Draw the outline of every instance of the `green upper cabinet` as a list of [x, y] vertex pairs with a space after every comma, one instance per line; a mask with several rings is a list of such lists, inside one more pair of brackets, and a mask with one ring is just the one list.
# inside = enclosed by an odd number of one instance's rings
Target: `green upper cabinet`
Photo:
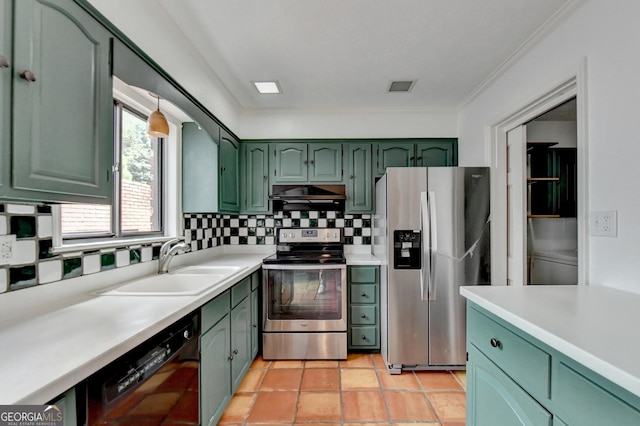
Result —
[[370, 213], [374, 211], [373, 195], [372, 152], [372, 143], [346, 143], [345, 148], [347, 157], [346, 158], [346, 182], [347, 198], [345, 208], [348, 213]]
[[308, 163], [309, 167], [308, 178], [309, 182], [342, 182], [342, 145], [333, 143], [310, 143], [308, 146]]
[[416, 143], [416, 150], [415, 165], [422, 167], [445, 166], [452, 166], [457, 165], [456, 144], [456, 139], [439, 139], [437, 140], [431, 140], [427, 142], [420, 142]]
[[308, 165], [307, 156], [307, 145], [303, 143], [276, 143], [274, 149], [274, 179], [276, 183], [285, 182], [306, 182]]
[[276, 143], [274, 148], [273, 157], [275, 162], [274, 167], [274, 183], [305, 183], [310, 182], [319, 183], [342, 182], [342, 145], [338, 143]]
[[10, 185], [9, 176], [10, 171], [11, 133], [10, 129], [11, 117], [11, 86], [12, 66], [13, 62], [11, 45], [12, 35], [12, 0], [0, 0], [0, 194], [6, 193], [6, 186]]
[[219, 130], [213, 137], [197, 124], [192, 122], [182, 124], [182, 212], [197, 213], [210, 213], [218, 211], [218, 173], [218, 146]]
[[[57, 201], [74, 201], [110, 204], [113, 194], [112, 172], [113, 156], [113, 109], [110, 58], [111, 34], [74, 2], [70, 0], [48, 1], [22, 0], [13, 2], [13, 30], [3, 22], [0, 54], [11, 59], [7, 68], [0, 68], [2, 76], [2, 171], [0, 197], [20, 200]], [[2, 0], [2, 20], [6, 21], [11, 14], [6, 12], [11, 5], [8, 1]], [[11, 75], [12, 97], [6, 96], [7, 74]], [[11, 113], [12, 127], [10, 134], [7, 130], [8, 108], [12, 108]], [[13, 40], [13, 57], [9, 56], [7, 37]], [[8, 169], [7, 154], [10, 149], [12, 176]], [[9, 97], [13, 101], [12, 105], [7, 104]]]
[[241, 211], [245, 213], [269, 213], [269, 203], [268, 199], [269, 189], [269, 145], [266, 143], [241, 143], [240, 147], [241, 163], [240, 171], [242, 200]]
[[410, 139], [390, 141], [378, 142], [376, 150], [377, 155], [376, 170], [376, 177], [382, 176], [385, 172], [387, 167], [416, 167], [453, 166], [457, 166], [457, 139], [453, 138], [445, 138], [441, 139]]
[[239, 177], [239, 142], [225, 130], [221, 128], [220, 133], [219, 160], [219, 212], [238, 213], [240, 210]]
[[387, 167], [409, 167], [413, 165], [414, 153], [414, 144], [411, 142], [406, 142], [396, 141], [394, 142], [381, 142], [377, 144], [377, 173], [379, 176], [383, 175]]

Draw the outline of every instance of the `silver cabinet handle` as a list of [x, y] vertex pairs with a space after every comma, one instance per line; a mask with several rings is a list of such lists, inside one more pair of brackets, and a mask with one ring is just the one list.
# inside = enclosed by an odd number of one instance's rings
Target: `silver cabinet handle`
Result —
[[34, 73], [28, 70], [24, 70], [20, 75], [23, 79], [29, 82], [35, 82], [36, 80]]
[[361, 318], [365, 319], [367, 317], [365, 316], [367, 315], [363, 314], [362, 313]]
[[9, 67], [9, 63], [6, 57], [2, 55], [0, 55], [0, 68], [7, 68]]

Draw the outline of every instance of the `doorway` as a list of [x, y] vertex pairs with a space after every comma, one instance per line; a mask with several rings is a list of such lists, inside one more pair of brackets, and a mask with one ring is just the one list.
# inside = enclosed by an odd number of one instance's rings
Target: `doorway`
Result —
[[[576, 117], [572, 124], [576, 142], [576, 192], [575, 213], [572, 219], [551, 223], [551, 228], [562, 223], [575, 223], [574, 252], [577, 256], [578, 284], [586, 284], [588, 268], [587, 207], [587, 142], [586, 109], [586, 63], [583, 63], [577, 76], [565, 81], [491, 126], [492, 204], [492, 223], [492, 271], [492, 285], [527, 285], [531, 279], [529, 267], [530, 257], [534, 250], [529, 251], [531, 238], [539, 238], [535, 247], [540, 247], [544, 235], [534, 227], [535, 235], [529, 237], [529, 196], [527, 143], [535, 141], [527, 137], [527, 126], [535, 138], [541, 138], [540, 121], [563, 121], [546, 114], [567, 103], [563, 108], [574, 108]], [[559, 142], [554, 140], [536, 142]]]
[[577, 202], [579, 190], [577, 183], [577, 127], [576, 98], [574, 97], [525, 124], [526, 136], [526, 207], [526, 271], [525, 284], [534, 285], [561, 285], [578, 284]]

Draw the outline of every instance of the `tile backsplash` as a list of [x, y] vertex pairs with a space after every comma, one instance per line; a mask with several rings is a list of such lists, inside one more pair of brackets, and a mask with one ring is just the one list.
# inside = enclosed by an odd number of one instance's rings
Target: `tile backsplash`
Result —
[[[115, 247], [59, 254], [50, 252], [53, 245], [53, 221], [51, 205], [28, 205], [9, 203], [0, 203], [0, 235], [17, 235], [12, 248], [12, 258], [9, 265], [0, 265], [0, 293], [100, 272], [158, 259], [161, 243], [145, 244], [136, 244], [126, 247]], [[274, 245], [276, 229], [282, 227], [320, 227], [343, 228], [345, 244], [371, 245], [371, 215], [357, 214], [330, 211], [324, 212], [293, 211], [289, 212], [278, 212], [272, 215], [233, 215], [212, 213], [184, 214], [184, 238], [193, 251], [225, 245]]]

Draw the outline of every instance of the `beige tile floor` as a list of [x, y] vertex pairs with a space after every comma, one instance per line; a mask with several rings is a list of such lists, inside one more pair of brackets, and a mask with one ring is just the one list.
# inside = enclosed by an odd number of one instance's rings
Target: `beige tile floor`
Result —
[[255, 360], [218, 424], [228, 426], [262, 424], [273, 426], [288, 425], [347, 425], [448, 426], [465, 425], [465, 396], [466, 376], [464, 371], [436, 371], [406, 372], [400, 375], [389, 375], [379, 354], [350, 354], [346, 361], [266, 361], [259, 357]]

